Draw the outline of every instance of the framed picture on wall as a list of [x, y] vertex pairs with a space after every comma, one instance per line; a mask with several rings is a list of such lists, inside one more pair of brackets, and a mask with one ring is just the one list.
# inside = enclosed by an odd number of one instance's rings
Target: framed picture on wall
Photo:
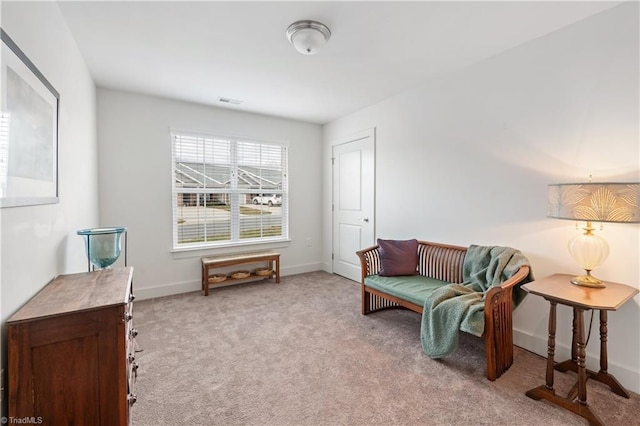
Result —
[[59, 94], [4, 30], [0, 29], [2, 43], [0, 66], [1, 70], [0, 145], [0, 208], [44, 204], [58, 203], [58, 140]]

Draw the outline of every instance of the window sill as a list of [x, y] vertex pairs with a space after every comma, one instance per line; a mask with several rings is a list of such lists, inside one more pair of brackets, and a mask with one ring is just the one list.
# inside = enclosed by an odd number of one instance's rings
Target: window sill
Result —
[[256, 242], [237, 242], [218, 245], [214, 247], [201, 245], [188, 247], [174, 248], [171, 251], [173, 258], [178, 259], [200, 257], [212, 255], [219, 255], [245, 252], [249, 248], [257, 250], [260, 249], [274, 249], [288, 247], [291, 241], [290, 239], [280, 239], [278, 240]]

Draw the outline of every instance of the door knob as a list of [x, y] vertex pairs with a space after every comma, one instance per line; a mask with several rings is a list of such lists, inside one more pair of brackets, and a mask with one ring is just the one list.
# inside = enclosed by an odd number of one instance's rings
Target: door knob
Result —
[[369, 218], [363, 218], [363, 222], [368, 223], [369, 222]]

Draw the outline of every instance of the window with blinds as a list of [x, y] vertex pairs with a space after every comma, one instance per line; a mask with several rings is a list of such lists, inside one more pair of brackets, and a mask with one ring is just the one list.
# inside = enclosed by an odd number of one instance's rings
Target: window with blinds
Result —
[[182, 248], [283, 240], [288, 238], [288, 191], [287, 168], [288, 153], [286, 146], [271, 143], [213, 136], [178, 133], [172, 134], [173, 216], [173, 234], [174, 248]]

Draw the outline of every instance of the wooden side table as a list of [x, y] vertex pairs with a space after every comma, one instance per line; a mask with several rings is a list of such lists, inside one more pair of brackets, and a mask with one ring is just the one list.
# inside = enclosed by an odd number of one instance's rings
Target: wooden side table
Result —
[[[607, 384], [614, 393], [629, 399], [629, 394], [615, 378], [607, 372], [607, 310], [615, 311], [631, 298], [638, 294], [639, 290], [623, 284], [607, 282], [605, 288], [592, 288], [574, 285], [570, 283], [571, 275], [555, 274], [546, 278], [528, 283], [521, 287], [530, 293], [541, 296], [550, 302], [548, 348], [546, 372], [546, 384], [529, 390], [525, 395], [536, 400], [543, 399], [577, 414], [588, 420], [590, 425], [603, 425], [602, 421], [591, 410], [587, 403], [587, 378]], [[571, 359], [558, 364], [554, 364], [556, 324], [556, 307], [558, 303], [573, 308], [573, 328], [571, 354]], [[584, 310], [600, 310], [600, 370], [596, 372], [586, 369], [586, 343], [584, 325]], [[554, 389], [554, 369], [562, 372], [571, 371], [577, 372], [578, 380], [566, 397], [557, 395]]]

